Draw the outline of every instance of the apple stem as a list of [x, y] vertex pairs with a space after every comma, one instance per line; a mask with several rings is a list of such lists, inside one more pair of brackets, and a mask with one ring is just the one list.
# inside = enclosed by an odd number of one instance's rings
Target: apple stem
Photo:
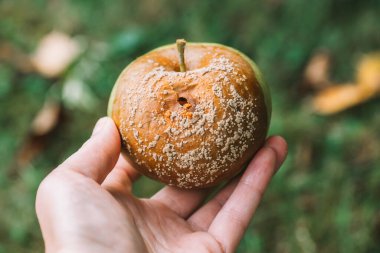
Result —
[[178, 53], [179, 53], [180, 68], [180, 72], [186, 72], [186, 67], [184, 59], [184, 52], [186, 44], [186, 40], [182, 39], [177, 39], [176, 41]]

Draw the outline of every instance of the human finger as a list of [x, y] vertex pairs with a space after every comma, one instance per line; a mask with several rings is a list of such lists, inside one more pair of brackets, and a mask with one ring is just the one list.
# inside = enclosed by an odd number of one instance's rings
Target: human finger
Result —
[[[234, 190], [239, 181], [241, 177], [233, 179], [230, 183], [228, 183], [225, 187], [203, 206], [194, 213], [187, 221], [197, 230], [207, 231], [211, 223], [214, 219], [217, 214], [226, 202]], [[273, 146], [276, 152], [277, 161], [276, 167], [277, 169], [281, 165], [285, 158], [286, 152], [286, 142], [281, 138], [277, 136], [273, 136], [268, 139], [265, 144], [267, 146]]]
[[199, 231], [207, 231], [211, 223], [224, 204], [228, 199], [235, 188], [240, 178], [240, 176], [230, 182], [219, 192], [210, 200], [203, 206], [193, 213], [187, 220], [194, 230]]
[[138, 179], [141, 175], [138, 171], [134, 169], [132, 165], [128, 162], [122, 154], [120, 154], [119, 158], [114, 168], [107, 176], [101, 186], [107, 189], [112, 189], [120, 191], [125, 191], [130, 192], [132, 189], [132, 183]]
[[151, 199], [160, 202], [168, 207], [175, 212], [181, 217], [185, 219], [201, 204], [206, 197], [210, 191], [210, 189], [206, 189], [186, 190], [170, 186], [166, 186], [154, 195]]
[[57, 171], [61, 169], [74, 171], [92, 179], [101, 184], [105, 178], [115, 165], [120, 153], [120, 139], [118, 131], [113, 121], [109, 117], [104, 117], [97, 122], [92, 135], [78, 151], [72, 155], [57, 168]]
[[258, 153], [248, 166], [241, 179], [234, 190], [231, 195], [217, 214], [210, 226], [208, 231], [222, 244], [226, 252], [233, 252], [236, 248], [244, 233], [262, 197], [269, 182], [281, 161], [277, 161], [278, 158], [285, 157], [287, 149], [286, 144], [281, 137], [275, 137], [275, 139], [267, 143]]

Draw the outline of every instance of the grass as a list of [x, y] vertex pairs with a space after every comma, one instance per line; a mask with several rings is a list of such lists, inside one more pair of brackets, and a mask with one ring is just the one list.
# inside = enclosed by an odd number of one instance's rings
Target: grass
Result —
[[[271, 88], [273, 96], [273, 116], [270, 134], [282, 134], [289, 142], [289, 157], [272, 182], [237, 252], [360, 252], [371, 253], [380, 251], [380, 151], [380, 102], [378, 98], [341, 113], [327, 117], [314, 115], [307, 106], [311, 93], [300, 92], [303, 70], [309, 59], [318, 50], [327, 50], [333, 57], [332, 79], [339, 83], [348, 82], [355, 77], [355, 64], [363, 54], [380, 49], [379, 17], [380, 1], [328, 0], [290, 1], [274, 0], [259, 1], [239, 0], [178, 1], [118, 0], [110, 2], [97, 0], [89, 1], [2, 0], [0, 4], [0, 44], [9, 43], [26, 53], [32, 52], [41, 37], [54, 29], [66, 32], [81, 40], [85, 46], [84, 54], [58, 79], [48, 79], [34, 73], [24, 73], [16, 66], [8, 61], [0, 61], [0, 159], [0, 252], [39, 252], [43, 250], [42, 240], [34, 212], [35, 193], [40, 181], [52, 169], [80, 146], [90, 134], [96, 119], [106, 114], [107, 100], [113, 84], [121, 70], [134, 58], [158, 46], [174, 42], [176, 38], [184, 37], [189, 41], [205, 41], [222, 43], [239, 49], [254, 59], [260, 67]], [[32, 160], [20, 164], [21, 150], [29, 138], [30, 123], [47, 97], [57, 98], [64, 108], [59, 126], [45, 139], [42, 151], [36, 153]], [[65, 96], [65, 89], [73, 79], [82, 83], [86, 94], [84, 100], [73, 102]], [[140, 196], [149, 196], [161, 186], [147, 179], [143, 179], [135, 185], [135, 192]]]

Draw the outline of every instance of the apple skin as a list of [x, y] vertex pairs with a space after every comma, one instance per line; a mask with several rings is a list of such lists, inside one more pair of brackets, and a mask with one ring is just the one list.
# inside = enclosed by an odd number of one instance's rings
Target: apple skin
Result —
[[[265, 101], [266, 107], [267, 105], [268, 120], [268, 124], [270, 124], [272, 109], [272, 103], [270, 89], [269, 87], [264, 80], [262, 76], [262, 74], [256, 63], [246, 55], [240, 51], [234, 48], [223, 45], [218, 43], [194, 42], [189, 43], [189, 42], [186, 44], [191, 45], [195, 45], [199, 44], [209, 46], [217, 46], [226, 48], [237, 53], [238, 54], [248, 62], [253, 70], [264, 95]], [[112, 117], [112, 110], [114, 98], [116, 90], [116, 86], [115, 84], [111, 92], [110, 98], [108, 103], [107, 114], [110, 117]], [[164, 49], [168, 47], [172, 47], [177, 46], [174, 44], [168, 44], [170, 45], [165, 45], [157, 48], [147, 53], [148, 54], [154, 51], [158, 51]], [[132, 61], [123, 71], [123, 72], [127, 70], [128, 66], [130, 66], [135, 61]]]
[[[123, 146], [122, 153], [133, 166], [141, 173], [151, 178], [162, 182], [166, 184], [175, 186], [186, 189], [203, 188], [210, 187], [216, 185], [222, 181], [232, 178], [242, 170], [244, 166], [263, 144], [266, 137], [270, 122], [272, 109], [270, 91], [263, 79], [260, 71], [256, 64], [248, 57], [244, 54], [236, 49], [215, 43], [188, 43], [186, 49], [199, 46], [206, 47], [214, 47], [232, 52], [236, 54], [249, 64], [250, 68], [252, 71], [258, 87], [261, 93], [262, 99], [262, 110], [261, 114], [267, 114], [261, 116], [263, 122], [259, 123], [263, 125], [259, 134], [257, 134], [256, 143], [249, 145], [251, 150], [242, 155], [241, 159], [230, 166], [232, 168], [230, 171], [224, 172], [211, 179], [191, 182], [182, 182], [176, 178], [175, 174], [168, 177], [162, 176], [161, 174], [154, 171], [155, 163], [150, 162], [149, 166], [142, 165], [138, 160], [143, 160], [146, 158], [132, 155], [131, 151], [127, 149], [127, 143], [132, 140], [124, 135], [120, 123], [120, 114], [114, 111], [120, 111], [120, 101], [118, 101], [117, 96], [120, 91], [119, 87], [124, 85], [121, 79], [126, 78], [125, 75], [129, 70], [130, 67], [135, 65], [137, 61], [143, 57], [165, 51], [176, 47], [175, 43], [157, 48], [138, 58], [127, 66], [120, 75], [113, 88], [109, 100], [107, 113], [109, 117], [113, 118], [117, 124], [123, 140]], [[201, 143], [194, 142], [192, 148], [194, 148]], [[158, 132], [161, 138], [165, 138], [162, 132]], [[162, 162], [156, 161], [157, 165]], [[114, 106], [118, 106], [117, 110]], [[195, 176], [199, 178], [199, 174]], [[187, 56], [185, 52], [185, 57]]]

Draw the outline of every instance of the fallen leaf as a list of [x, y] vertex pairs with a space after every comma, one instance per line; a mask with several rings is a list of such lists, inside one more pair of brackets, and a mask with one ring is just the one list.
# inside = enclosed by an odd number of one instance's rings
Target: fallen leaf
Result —
[[300, 140], [295, 146], [295, 160], [296, 168], [300, 170], [307, 170], [311, 167], [310, 164], [312, 163], [314, 151], [313, 148], [312, 143], [310, 140], [303, 138], [305, 139]]
[[54, 129], [58, 122], [59, 116], [61, 111], [61, 107], [59, 103], [52, 100], [48, 101], [45, 102], [43, 106], [37, 114], [33, 121], [31, 126], [31, 130], [33, 134], [39, 136], [48, 134], [52, 129]]
[[32, 160], [40, 154], [46, 147], [47, 142], [48, 140], [48, 136], [46, 135], [40, 136], [28, 135], [24, 142], [19, 149], [14, 159], [13, 163], [10, 167], [8, 171], [8, 176], [11, 177], [17, 176], [20, 172], [22, 170], [30, 164]]
[[304, 85], [318, 90], [324, 88], [329, 85], [330, 81], [329, 76], [329, 72], [331, 64], [331, 56], [325, 51], [320, 51], [313, 55], [311, 59], [309, 61], [305, 69], [304, 74]]
[[56, 77], [62, 74], [75, 59], [76, 59], [80, 52], [80, 46], [78, 42], [69, 36], [61, 32], [53, 31], [42, 38], [36, 50], [32, 56], [31, 55], [31, 60], [36, 70], [42, 75], [49, 78]]
[[357, 85], [353, 84], [347, 84], [343, 85], [338, 85], [327, 88], [323, 90], [313, 98], [312, 104], [314, 111], [320, 114], [324, 114], [324, 115], [336, 113], [358, 104], [369, 99], [375, 94], [369, 93], [364, 89]]
[[375, 52], [377, 53], [372, 53], [367, 55], [362, 58], [357, 67], [357, 75], [356, 77], [358, 85], [369, 92], [374, 92], [372, 93], [380, 92], [380, 52]]
[[0, 42], [0, 61], [3, 61], [13, 66], [14, 68], [23, 73], [29, 73], [33, 71], [34, 67], [31, 62], [28, 55], [23, 52], [12, 44], [8, 42]]
[[20, 171], [30, 164], [33, 160], [45, 150], [54, 140], [55, 131], [61, 126], [64, 119], [64, 115], [63, 108], [58, 101], [53, 100], [55, 99], [48, 98], [45, 102], [43, 106], [37, 114], [31, 124], [30, 130], [25, 138], [16, 155], [14, 159], [14, 163], [10, 165], [8, 176], [13, 177], [18, 175]]

